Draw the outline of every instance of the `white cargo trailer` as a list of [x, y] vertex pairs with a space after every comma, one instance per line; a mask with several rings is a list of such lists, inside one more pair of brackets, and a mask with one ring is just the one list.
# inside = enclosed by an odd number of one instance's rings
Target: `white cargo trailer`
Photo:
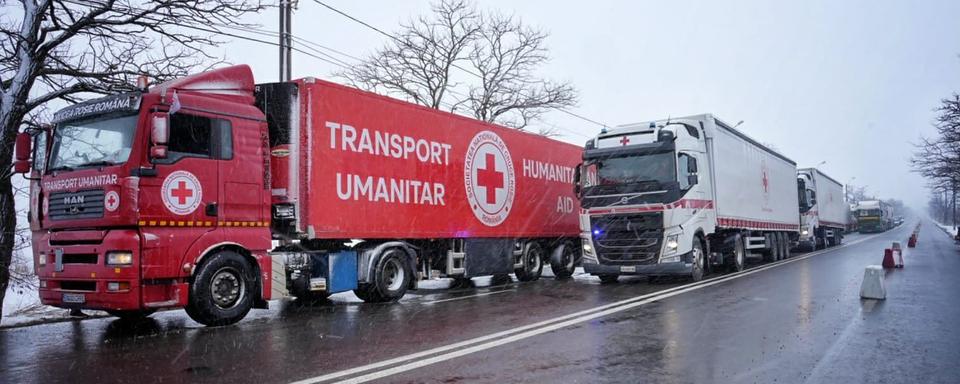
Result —
[[849, 206], [846, 202], [842, 184], [815, 168], [805, 168], [798, 170], [798, 187], [801, 192], [799, 198], [801, 227], [799, 236], [798, 247], [804, 250], [812, 250], [841, 244], [849, 213]]
[[796, 163], [709, 114], [693, 116], [622, 126], [601, 134], [586, 143], [582, 166], [578, 168], [577, 187], [582, 204], [581, 227], [584, 251], [583, 264], [586, 272], [600, 276], [602, 281], [613, 282], [622, 274], [647, 275], [689, 275], [698, 281], [714, 266], [725, 266], [742, 271], [746, 257], [764, 255], [769, 261], [786, 258], [800, 230]]

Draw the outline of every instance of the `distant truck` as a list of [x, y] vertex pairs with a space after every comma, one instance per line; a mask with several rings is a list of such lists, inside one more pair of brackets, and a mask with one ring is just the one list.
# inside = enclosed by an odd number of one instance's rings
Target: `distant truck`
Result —
[[860, 233], [868, 233], [883, 232], [893, 227], [891, 214], [889, 206], [882, 201], [878, 200], [860, 201], [855, 210]]
[[583, 266], [586, 272], [599, 276], [603, 282], [613, 282], [621, 275], [687, 275], [698, 281], [714, 266], [724, 266], [742, 271], [748, 256], [763, 255], [770, 261], [788, 258], [793, 242], [797, 240], [800, 228], [796, 163], [709, 114], [704, 114], [623, 126], [604, 132], [587, 142], [584, 149], [582, 167], [578, 168], [577, 187], [583, 210], [580, 219], [583, 248]]
[[[581, 152], [577, 146], [311, 78], [256, 86], [249, 67], [241, 65], [189, 76], [134, 93], [111, 96], [68, 107], [54, 114], [55, 128], [37, 133], [31, 164], [31, 137], [21, 134], [17, 141], [17, 172], [32, 174], [30, 217], [41, 301], [50, 306], [103, 310], [121, 317], [140, 317], [162, 308], [184, 307], [194, 320], [212, 326], [240, 321], [252, 307], [265, 308], [268, 300], [291, 293], [301, 298], [352, 290], [367, 303], [397, 300], [421, 278], [446, 276], [457, 278], [514, 273], [522, 281], [538, 279], [545, 261], [551, 261], [556, 276], [571, 276], [579, 253], [578, 204], [571, 186]], [[273, 239], [282, 245], [272, 250]]]
[[843, 185], [815, 168], [805, 168], [798, 171], [798, 183], [800, 202], [801, 224], [798, 245], [801, 250], [813, 250], [841, 244], [846, 225], [849, 207], [844, 198]]

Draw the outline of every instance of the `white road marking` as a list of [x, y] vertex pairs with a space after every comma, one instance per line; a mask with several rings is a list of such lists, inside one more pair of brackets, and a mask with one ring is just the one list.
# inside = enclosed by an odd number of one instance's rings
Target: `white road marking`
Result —
[[509, 292], [516, 292], [516, 288], [512, 289], [500, 290], [497, 291], [481, 293], [476, 294], [445, 299], [435, 300], [431, 301], [427, 301], [417, 304], [432, 304], [460, 300], [478, 297], [492, 295]]
[[[543, 321], [432, 349], [349, 369], [297, 381], [290, 384], [303, 384], [324, 382], [403, 363], [394, 367], [339, 381], [339, 383], [363, 383], [423, 367], [521, 340], [601, 317], [635, 308], [649, 303], [747, 276], [767, 270], [854, 245], [884, 234], [879, 233], [831, 248], [756, 267], [740, 272], [720, 276], [713, 278], [623, 300]], [[433, 356], [422, 360], [414, 360], [429, 356]]]

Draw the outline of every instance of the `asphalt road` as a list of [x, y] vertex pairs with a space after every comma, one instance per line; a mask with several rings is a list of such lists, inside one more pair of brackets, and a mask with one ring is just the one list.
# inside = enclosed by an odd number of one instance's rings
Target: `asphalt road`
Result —
[[745, 273], [718, 275], [696, 285], [682, 280], [649, 282], [641, 278], [623, 279], [616, 285], [599, 285], [599, 280], [583, 275], [564, 281], [552, 280], [453, 290], [420, 290], [394, 304], [362, 304], [343, 294], [326, 303], [274, 302], [270, 311], [256, 311], [234, 327], [206, 328], [193, 322], [181, 311], [160, 312], [148, 320], [133, 325], [110, 318], [0, 330], [0, 383], [111, 382], [186, 382], [285, 383], [297, 381], [408, 382], [665, 382], [786, 383], [803, 382], [960, 382], [960, 307], [956, 298], [960, 291], [960, 251], [948, 236], [930, 223], [925, 223], [918, 248], [906, 250], [906, 268], [887, 274], [888, 299], [884, 301], [860, 300], [859, 288], [864, 266], [881, 262], [882, 250], [895, 240], [905, 241], [912, 224], [878, 235], [851, 235], [844, 246], [794, 257], [783, 262], [755, 266]]

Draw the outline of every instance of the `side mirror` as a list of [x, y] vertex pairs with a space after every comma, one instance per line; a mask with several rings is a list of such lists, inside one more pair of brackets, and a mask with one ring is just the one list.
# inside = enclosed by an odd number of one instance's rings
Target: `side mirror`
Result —
[[578, 165], [574, 167], [574, 173], [573, 177], [574, 187], [574, 193], [579, 199], [581, 196], [581, 191], [582, 193], [581, 184], [581, 168], [582, 164], [578, 164]]
[[151, 139], [152, 145], [149, 152], [151, 157], [157, 159], [162, 159], [167, 157], [167, 149], [166, 144], [168, 143], [169, 135], [169, 116], [165, 113], [156, 113], [151, 116]]
[[15, 143], [15, 153], [14, 172], [17, 173], [24, 174], [30, 172], [31, 168], [30, 160], [32, 148], [32, 135], [26, 132], [22, 132], [17, 135]]
[[692, 186], [698, 184], [698, 176], [696, 175], [688, 175], [687, 178], [688, 185]]

